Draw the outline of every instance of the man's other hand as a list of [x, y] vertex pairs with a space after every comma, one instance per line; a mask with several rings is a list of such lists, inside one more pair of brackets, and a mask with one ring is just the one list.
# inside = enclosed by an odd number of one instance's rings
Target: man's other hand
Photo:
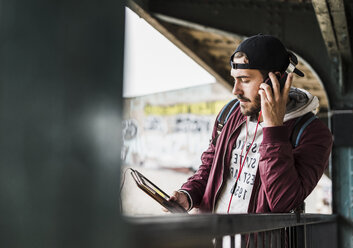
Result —
[[[187, 210], [188, 210], [190, 206], [189, 205], [188, 197], [185, 193], [177, 191], [174, 191], [172, 195], [170, 197], [169, 201], [173, 201], [178, 203], [180, 205]], [[165, 209], [164, 209], [164, 211], [169, 211]]]

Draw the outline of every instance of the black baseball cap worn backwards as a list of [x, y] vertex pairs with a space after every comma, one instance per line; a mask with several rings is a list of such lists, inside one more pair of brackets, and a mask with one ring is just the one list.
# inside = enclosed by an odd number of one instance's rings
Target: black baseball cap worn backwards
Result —
[[[265, 35], [259, 34], [246, 39], [240, 44], [232, 55], [230, 59], [230, 64], [233, 69], [251, 69], [266, 70], [274, 72], [276, 71], [290, 73], [294, 73], [303, 78], [304, 73], [295, 67], [298, 63], [297, 57], [291, 52], [286, 49], [280, 40], [273, 36], [269, 35]], [[234, 63], [233, 60], [234, 56], [237, 52], [241, 52], [245, 53], [248, 59], [249, 63], [247, 64], [242, 64]]]

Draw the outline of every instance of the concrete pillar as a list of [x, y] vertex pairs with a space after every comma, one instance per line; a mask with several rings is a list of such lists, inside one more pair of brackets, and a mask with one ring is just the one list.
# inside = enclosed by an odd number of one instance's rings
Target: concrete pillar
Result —
[[124, 23], [124, 7], [122, 1], [110, 0], [61, 1], [45, 0], [0, 0], [0, 165], [0, 211], [1, 215], [0, 228], [0, 247], [120, 247], [122, 230], [118, 202], [122, 97], [122, 78]]
[[338, 242], [339, 242], [338, 247], [347, 248], [353, 247], [353, 148], [348, 146], [344, 146], [340, 147], [334, 147], [333, 152], [333, 164], [332, 168], [333, 178], [333, 193], [334, 205], [333, 203], [334, 212], [339, 215], [338, 222], [339, 231]]

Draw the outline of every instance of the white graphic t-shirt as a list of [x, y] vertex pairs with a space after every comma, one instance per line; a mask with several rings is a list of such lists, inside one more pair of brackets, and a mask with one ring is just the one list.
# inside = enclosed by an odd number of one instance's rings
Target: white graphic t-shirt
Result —
[[[215, 212], [218, 213], [227, 213], [229, 203], [231, 196], [231, 192], [234, 192], [229, 213], [247, 213], [250, 199], [254, 183], [259, 162], [259, 147], [262, 141], [263, 136], [261, 123], [259, 123], [255, 139], [251, 147], [250, 146], [254, 138], [257, 121], [253, 122], [248, 120], [248, 132], [246, 144], [246, 147], [244, 147], [246, 136], [246, 124], [244, 123], [241, 128], [241, 131], [234, 145], [232, 152], [232, 156], [230, 164], [230, 174], [224, 183], [222, 191], [216, 203]], [[235, 188], [234, 187], [240, 168], [240, 162], [245, 164], [244, 165]], [[248, 150], [249, 151], [244, 162], [244, 158]]]

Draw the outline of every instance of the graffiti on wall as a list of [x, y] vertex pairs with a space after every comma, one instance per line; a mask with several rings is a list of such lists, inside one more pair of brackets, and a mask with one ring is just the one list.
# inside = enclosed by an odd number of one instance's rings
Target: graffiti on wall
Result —
[[122, 123], [122, 125], [123, 131], [122, 129], [123, 135], [123, 139], [124, 141], [131, 140], [135, 138], [136, 138], [138, 130], [138, 126], [136, 121], [132, 119], [128, 120], [124, 120]]
[[174, 131], [177, 132], [194, 132], [198, 133], [203, 132], [208, 132], [210, 129], [210, 122], [208, 118], [203, 118], [202, 116], [192, 115], [179, 115], [175, 117], [175, 122]]
[[[140, 122], [130, 119], [123, 123], [124, 130], [123, 131], [124, 143], [122, 157], [125, 163], [134, 165], [138, 164], [148, 167], [157, 167], [161, 166], [166, 167], [192, 167], [197, 168], [200, 162], [199, 159], [202, 152], [207, 148], [215, 119], [220, 110], [228, 101], [215, 101], [211, 102], [202, 102], [189, 104], [185, 103], [165, 106], [159, 105], [152, 105], [146, 104], [143, 109], [144, 118], [135, 116]], [[142, 112], [135, 112], [140, 115]]]
[[165, 120], [163, 120], [163, 117], [159, 116], [147, 116], [144, 121], [144, 130], [157, 131], [161, 131], [161, 132], [165, 131]]
[[126, 161], [127, 159], [128, 154], [130, 150], [131, 144], [132, 143], [134, 139], [136, 139], [138, 132], [138, 126], [137, 121], [133, 120], [134, 119], [130, 119], [128, 120], [123, 120], [122, 125], [122, 131], [123, 143], [121, 151], [121, 157], [123, 161]]
[[184, 114], [207, 115], [217, 115], [220, 110], [227, 102], [228, 101], [214, 101], [210, 102], [188, 103], [183, 103], [172, 105], [165, 106], [161, 105], [153, 105], [147, 104], [144, 109], [145, 116], [152, 115], [166, 116], [173, 115]]

